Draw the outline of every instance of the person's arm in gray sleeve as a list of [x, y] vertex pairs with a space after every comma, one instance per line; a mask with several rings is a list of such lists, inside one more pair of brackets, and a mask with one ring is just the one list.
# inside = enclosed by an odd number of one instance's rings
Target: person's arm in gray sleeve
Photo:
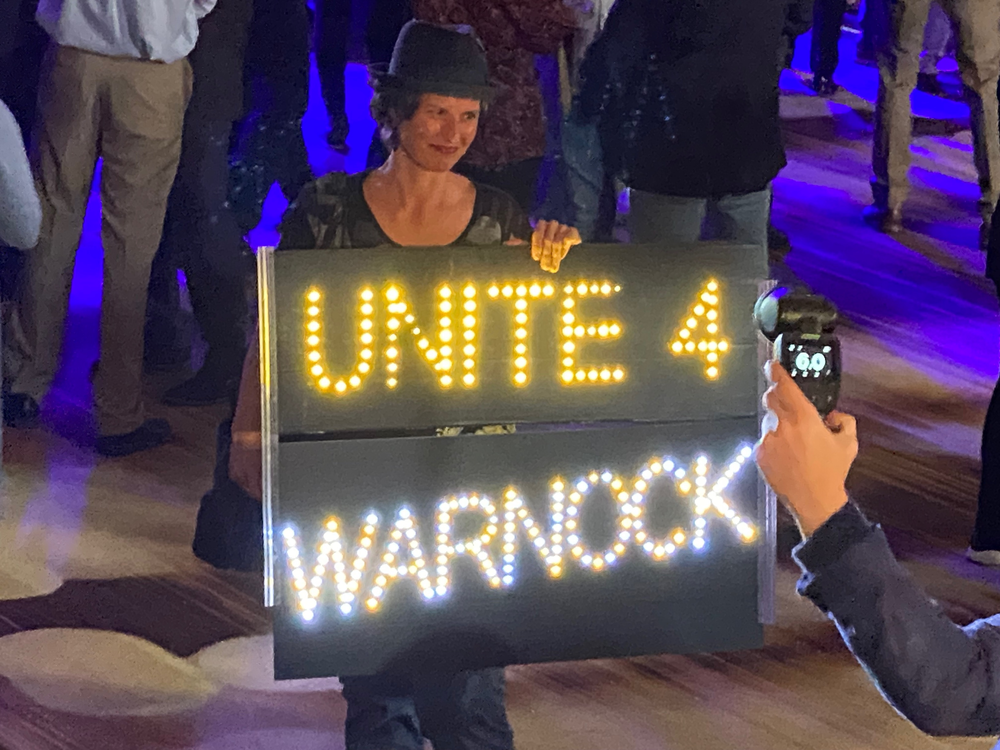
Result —
[[858, 450], [857, 425], [853, 417], [836, 411], [822, 417], [794, 380], [776, 361], [767, 364], [766, 373], [771, 385], [763, 397], [767, 412], [762, 424], [763, 432], [754, 457], [767, 482], [793, 515], [806, 541], [793, 553], [804, 574], [798, 588], [834, 620], [845, 641], [889, 702], [920, 729], [932, 735], [1000, 735], [1000, 615], [959, 628], [920, 588], [894, 558], [881, 530], [869, 522], [849, 500], [845, 483]]
[[0, 243], [24, 249], [32, 248], [37, 243], [41, 220], [41, 208], [29, 166], [20, 129], [10, 110], [0, 101]]
[[987, 736], [1000, 734], [1000, 614], [960, 628], [926, 595], [892, 555], [882, 530], [869, 522], [853, 504], [846, 505], [793, 552], [803, 572], [798, 589], [832, 618], [848, 646], [890, 703], [923, 732], [933, 735]]

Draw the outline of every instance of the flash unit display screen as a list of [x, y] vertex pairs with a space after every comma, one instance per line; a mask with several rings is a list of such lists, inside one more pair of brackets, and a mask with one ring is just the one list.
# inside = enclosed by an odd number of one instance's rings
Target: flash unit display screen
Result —
[[788, 360], [791, 364], [790, 374], [795, 379], [821, 379], [833, 375], [833, 365], [832, 350], [829, 345], [812, 345], [800, 343], [788, 344]]

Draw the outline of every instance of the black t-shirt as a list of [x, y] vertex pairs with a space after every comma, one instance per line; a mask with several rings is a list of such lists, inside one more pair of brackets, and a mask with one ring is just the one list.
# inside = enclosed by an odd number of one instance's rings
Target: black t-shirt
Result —
[[[331, 173], [307, 185], [282, 222], [280, 249], [313, 249], [368, 248], [398, 246], [383, 232], [363, 195], [363, 184], [369, 172], [356, 174]], [[501, 245], [513, 239], [530, 240], [532, 229], [520, 207], [511, 196], [495, 188], [475, 182], [476, 192], [475, 204], [469, 224], [453, 245]]]

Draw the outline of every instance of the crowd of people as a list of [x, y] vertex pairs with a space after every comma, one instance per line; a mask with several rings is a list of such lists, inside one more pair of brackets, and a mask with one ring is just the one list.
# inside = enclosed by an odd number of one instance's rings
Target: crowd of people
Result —
[[[177, 335], [180, 268], [208, 351], [199, 372], [164, 395], [167, 404], [194, 405], [233, 400], [235, 416], [223, 428], [217, 481], [253, 504], [261, 495], [259, 367], [247, 300], [252, 252], [246, 239], [274, 182], [293, 202], [281, 224], [281, 247], [354, 248], [385, 246], [493, 245], [553, 272], [577, 243], [611, 237], [619, 183], [631, 190], [628, 232], [632, 242], [727, 240], [767, 253], [778, 233], [770, 224], [772, 182], [785, 164], [778, 110], [778, 78], [798, 37], [814, 19], [814, 89], [831, 95], [844, 0], [770, 0], [753, 4], [734, 0], [375, 0], [367, 32], [376, 132], [363, 173], [312, 175], [300, 127], [307, 103], [311, 50], [315, 50], [333, 149], [345, 152], [349, 128], [344, 83], [351, 4], [345, 0], [291, 0], [110, 0], [103, 15], [83, 0], [27, 0], [3, 5], [12, 14], [0, 49], [0, 91], [11, 107], [0, 107], [0, 240], [25, 250], [23, 268], [5, 261], [4, 423], [32, 427], [58, 368], [74, 258], [99, 158], [104, 268], [100, 358], [92, 371], [98, 453], [122, 457], [169, 441], [170, 423], [146, 415], [143, 370], [189, 366], [192, 351]], [[858, 449], [853, 420], [836, 412], [824, 421], [781, 368], [774, 364], [766, 404], [770, 412], [757, 456], [760, 469], [797, 518], [805, 540], [795, 553], [804, 573], [800, 589], [835, 619], [846, 640], [895, 706], [927, 732], [1000, 733], [1000, 696], [990, 675], [1000, 661], [1000, 626], [988, 620], [962, 629], [949, 622], [894, 562], [883, 537], [850, 502], [843, 484]], [[434, 747], [500, 750], [514, 746], [505, 710], [503, 670], [494, 669], [456, 675], [343, 677], [349, 750]], [[900, 231], [907, 186], [910, 93], [916, 85], [930, 1], [886, 0], [884, 23], [870, 21], [879, 75], [870, 218], [885, 232]], [[1000, 262], [1000, 238], [991, 220], [1000, 187], [1000, 130], [996, 100], [1000, 60], [1000, 0], [947, 0], [940, 11], [957, 29], [956, 44], [973, 126], [984, 244], [992, 243], [989, 270]], [[535, 63], [538, 54], [557, 58], [562, 72], [559, 200], [540, 203], [535, 186], [550, 145]], [[985, 527], [1000, 509], [1000, 399], [995, 395], [985, 430], [980, 518]], [[983, 563], [1000, 564], [1000, 524], [977, 530], [969, 555]], [[20, 133], [29, 133], [30, 169]]]

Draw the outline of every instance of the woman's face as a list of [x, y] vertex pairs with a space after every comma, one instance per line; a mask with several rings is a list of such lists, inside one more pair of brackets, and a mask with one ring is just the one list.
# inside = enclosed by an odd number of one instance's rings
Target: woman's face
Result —
[[479, 100], [458, 98], [424, 93], [414, 117], [400, 125], [398, 132], [400, 148], [410, 159], [428, 171], [441, 172], [450, 171], [465, 154], [476, 136], [481, 108]]

